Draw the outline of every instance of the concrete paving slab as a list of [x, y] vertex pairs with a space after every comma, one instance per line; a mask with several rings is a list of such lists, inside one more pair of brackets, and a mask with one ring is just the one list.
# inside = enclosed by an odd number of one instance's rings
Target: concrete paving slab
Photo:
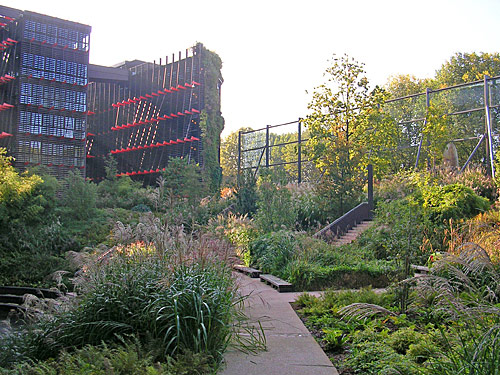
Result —
[[240, 274], [235, 274], [238, 280], [241, 295], [249, 295], [244, 304], [245, 312], [253, 323], [260, 321], [266, 336], [267, 350], [252, 354], [244, 353], [230, 347], [225, 355], [224, 363], [218, 374], [225, 375], [276, 375], [280, 374], [293, 375], [338, 375], [337, 371], [331, 362], [295, 313], [290, 305], [300, 293], [279, 293], [271, 287], [259, 281]]

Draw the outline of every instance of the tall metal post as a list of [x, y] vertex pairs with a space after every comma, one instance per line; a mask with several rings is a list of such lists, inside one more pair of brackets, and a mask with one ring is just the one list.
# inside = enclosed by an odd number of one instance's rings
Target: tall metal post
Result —
[[495, 172], [494, 159], [493, 146], [492, 129], [491, 125], [490, 102], [490, 98], [488, 82], [489, 76], [485, 75], [484, 78], [484, 94], [485, 116], [485, 122], [487, 138], [487, 153], [490, 160], [490, 164], [491, 176], [495, 179]]
[[298, 124], [298, 144], [297, 148], [298, 156], [298, 183], [300, 184], [302, 180], [302, 167], [301, 162], [302, 164], [301, 157], [301, 144], [302, 140], [301, 133], [301, 120], [299, 117]]
[[270, 157], [269, 152], [269, 125], [266, 125], [266, 143], [265, 147], [266, 147], [265, 153], [266, 157], [266, 168], [269, 168], [269, 161]]
[[373, 187], [373, 165], [369, 164], [367, 169], [368, 175], [367, 177], [368, 181], [368, 202], [370, 211], [373, 211], [374, 207]]
[[[424, 121], [423, 127], [424, 129], [427, 123], [427, 117], [428, 111], [430, 104], [430, 89], [428, 88], [426, 88], [426, 115]], [[420, 158], [423, 141], [423, 134], [422, 134], [418, 149], [416, 161], [415, 166], [415, 170], [418, 166], [419, 160]]]
[[241, 131], [239, 131], [238, 134], [238, 156], [237, 175], [237, 180], [239, 184], [241, 169]]

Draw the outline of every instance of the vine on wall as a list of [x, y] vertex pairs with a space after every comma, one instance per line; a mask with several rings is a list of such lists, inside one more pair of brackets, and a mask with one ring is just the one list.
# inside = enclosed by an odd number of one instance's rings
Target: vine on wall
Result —
[[202, 134], [203, 149], [202, 151], [204, 179], [208, 182], [209, 187], [212, 192], [219, 190], [222, 180], [222, 172], [219, 155], [220, 151], [220, 137], [221, 133], [224, 128], [224, 118], [222, 117], [221, 110], [219, 90], [219, 81], [222, 82], [221, 67], [222, 69], [222, 62], [219, 56], [215, 53], [205, 48], [200, 43], [199, 47], [202, 54], [202, 64], [204, 71], [204, 97], [205, 99], [204, 108], [201, 113], [200, 122], [200, 126]]

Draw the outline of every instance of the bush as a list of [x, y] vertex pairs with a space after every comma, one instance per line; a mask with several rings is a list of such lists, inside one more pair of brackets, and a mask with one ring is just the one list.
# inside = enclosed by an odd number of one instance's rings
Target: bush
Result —
[[426, 188], [422, 188], [421, 193], [415, 196], [416, 202], [423, 207], [424, 211], [434, 223], [441, 224], [452, 219], [456, 220], [469, 218], [481, 212], [487, 211], [490, 207], [489, 202], [486, 198], [483, 198], [474, 193], [472, 189], [460, 184], [453, 184], [442, 186], [430, 186]]
[[255, 221], [258, 228], [264, 233], [282, 229], [293, 230], [297, 227], [297, 212], [292, 202], [292, 196], [289, 190], [285, 186], [277, 185], [262, 178], [259, 182], [259, 199], [257, 203], [257, 211], [255, 215]]
[[422, 340], [422, 334], [416, 331], [412, 328], [406, 327], [398, 330], [394, 332], [389, 336], [388, 343], [397, 353], [405, 355], [411, 344], [416, 344]]
[[104, 342], [117, 342], [117, 335], [135, 335], [147, 350], [152, 350], [155, 359], [165, 360], [169, 357], [187, 352], [202, 353], [213, 359], [213, 363], [219, 362], [231, 336], [232, 329], [234, 293], [230, 270], [222, 265], [205, 261], [182, 265], [174, 265], [170, 257], [159, 253], [152, 247], [139, 244], [116, 250], [105, 258], [86, 265], [85, 270], [76, 281], [81, 295], [76, 306], [53, 316], [43, 316], [41, 321], [19, 335], [12, 335], [0, 344], [0, 365], [4, 366], [28, 359], [44, 359], [55, 356], [60, 352], [89, 344], [98, 345]]
[[281, 277], [285, 268], [287, 267], [288, 263], [292, 261], [297, 253], [298, 243], [293, 232], [282, 230], [280, 231], [263, 235], [259, 237], [251, 243], [249, 247], [250, 253], [250, 264], [258, 268], [264, 272], [273, 274]]

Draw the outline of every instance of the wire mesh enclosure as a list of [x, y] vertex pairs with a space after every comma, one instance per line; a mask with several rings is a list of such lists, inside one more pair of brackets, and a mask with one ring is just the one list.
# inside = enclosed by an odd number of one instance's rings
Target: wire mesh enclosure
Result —
[[[429, 89], [425, 92], [386, 101], [381, 109], [386, 121], [396, 122], [399, 131], [396, 148], [390, 150], [374, 145], [369, 146], [366, 151], [370, 157], [374, 158], [390, 152], [395, 161], [395, 169], [405, 169], [428, 166], [431, 147], [441, 146], [445, 143], [452, 143], [456, 146], [460, 166], [462, 170], [472, 163], [483, 165], [491, 174], [495, 176], [494, 159], [499, 144], [500, 116], [500, 77], [491, 78], [486, 76], [483, 80], [434, 90]], [[308, 176], [318, 176], [318, 172], [306, 159], [308, 132], [301, 120], [293, 122], [239, 133], [238, 157], [239, 173], [249, 170], [256, 175], [260, 168], [284, 168], [290, 181], [308, 180]], [[439, 133], [426, 133], [426, 127], [433, 116], [439, 116], [446, 125], [448, 130], [443, 139], [439, 139]], [[287, 148], [287, 153], [283, 153], [283, 148]], [[287, 136], [278, 136], [283, 132]]]

